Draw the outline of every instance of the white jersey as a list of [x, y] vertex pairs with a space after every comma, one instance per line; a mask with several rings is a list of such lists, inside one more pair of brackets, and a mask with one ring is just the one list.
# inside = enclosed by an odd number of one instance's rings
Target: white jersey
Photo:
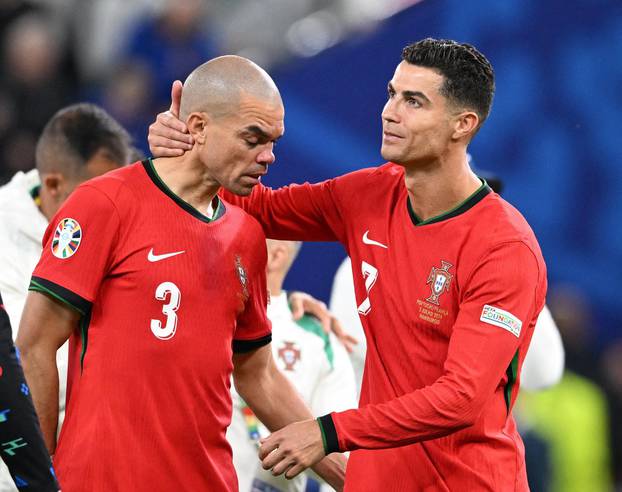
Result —
[[[285, 291], [278, 296], [272, 297], [268, 306], [268, 316], [272, 323], [272, 345], [273, 356], [278, 367], [288, 378], [315, 416], [356, 407], [356, 386], [353, 369], [345, 349], [332, 334], [328, 336], [316, 320], [306, 316], [297, 322], [293, 320]], [[306, 475], [301, 475], [290, 481], [281, 476], [276, 478], [268, 471], [264, 471], [258, 458], [258, 439], [270, 433], [257, 420], [232, 386], [233, 409], [232, 422], [226, 435], [232, 446], [234, 466], [237, 472], [240, 492], [292, 492], [305, 491]]]
[[[0, 288], [5, 308], [10, 318], [14, 341], [17, 335], [22, 312], [28, 292], [31, 275], [41, 255], [42, 239], [48, 223], [32, 198], [31, 191], [41, 184], [37, 170], [32, 170], [27, 173], [18, 172], [10, 182], [0, 188]], [[60, 384], [59, 430], [64, 418], [67, 366], [67, 344], [64, 344], [57, 354]], [[8, 492], [17, 490], [4, 463], [0, 461], [0, 492]]]
[[[561, 378], [564, 366], [564, 350], [559, 331], [548, 309], [545, 305], [537, 320], [533, 336], [521, 372], [520, 387], [530, 390], [542, 389], [556, 384]], [[357, 389], [360, 390], [365, 359], [365, 337], [358, 313], [356, 303], [350, 257], [346, 257], [337, 270], [333, 283], [330, 302], [330, 310], [338, 319], [347, 333], [357, 338], [359, 342], [351, 356], [357, 379]]]

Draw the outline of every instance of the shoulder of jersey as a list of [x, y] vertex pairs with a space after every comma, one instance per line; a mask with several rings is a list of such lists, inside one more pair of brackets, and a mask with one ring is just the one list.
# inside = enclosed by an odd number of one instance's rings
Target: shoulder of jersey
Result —
[[341, 179], [364, 179], [377, 176], [393, 176], [401, 178], [403, 175], [403, 168], [396, 164], [389, 162], [376, 166], [368, 167], [353, 171], [341, 176]]
[[[397, 184], [401, 184], [403, 180], [403, 168], [393, 163], [386, 163], [379, 166], [366, 168], [351, 172], [338, 178], [336, 188], [345, 193], [348, 198], [360, 203], [360, 193], [386, 194], [388, 188], [393, 189]], [[351, 190], [353, 193], [346, 193]]]
[[81, 184], [79, 187], [89, 187], [97, 189], [112, 197], [118, 196], [122, 191], [127, 189], [128, 185], [131, 187], [134, 182], [140, 185], [139, 181], [141, 177], [142, 166], [140, 162], [125, 166], [89, 180]]
[[494, 236], [498, 241], [515, 240], [531, 241], [535, 236], [528, 222], [516, 208], [497, 194], [490, 194], [481, 204], [477, 218], [476, 223], [481, 225], [487, 231], [489, 235]]

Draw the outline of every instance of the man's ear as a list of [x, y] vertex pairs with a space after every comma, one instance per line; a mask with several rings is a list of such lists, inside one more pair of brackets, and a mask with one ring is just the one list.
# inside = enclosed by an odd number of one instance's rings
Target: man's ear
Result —
[[454, 122], [454, 131], [451, 137], [457, 140], [467, 137], [469, 140], [476, 131], [479, 125], [479, 117], [476, 112], [468, 111], [456, 115]]
[[63, 195], [67, 184], [67, 180], [63, 174], [56, 172], [52, 172], [41, 176], [41, 185], [45, 188], [47, 193], [52, 197], [57, 199]]
[[186, 123], [189, 132], [196, 142], [201, 144], [205, 143], [206, 133], [207, 128], [210, 123], [210, 119], [206, 112], [192, 112], [188, 117]]

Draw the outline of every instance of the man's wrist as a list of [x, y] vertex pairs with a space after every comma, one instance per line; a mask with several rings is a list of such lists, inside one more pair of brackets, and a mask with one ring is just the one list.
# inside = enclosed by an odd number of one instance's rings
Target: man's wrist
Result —
[[335, 426], [331, 414], [327, 414], [316, 419], [320, 428], [325, 454], [327, 455], [334, 452], [340, 452], [338, 438]]

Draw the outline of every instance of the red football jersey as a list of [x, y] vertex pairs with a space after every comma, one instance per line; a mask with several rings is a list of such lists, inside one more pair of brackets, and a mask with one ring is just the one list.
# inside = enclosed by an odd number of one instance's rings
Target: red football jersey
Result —
[[537, 241], [523, 217], [484, 183], [469, 199], [445, 214], [421, 222], [410, 207], [402, 168], [391, 163], [378, 168], [366, 169], [315, 185], [294, 185], [274, 191], [260, 186], [242, 206], [260, 220], [268, 237], [303, 240], [337, 240], [343, 243], [352, 260], [358, 309], [367, 339], [367, 352], [359, 409], [333, 413], [320, 419], [328, 450], [352, 450], [346, 476], [346, 491], [528, 491], [524, 459], [524, 448], [511, 413], [518, 389], [518, 377], [546, 292], [546, 269]]
[[265, 237], [256, 221], [238, 208], [219, 199], [214, 217], [210, 220], [171, 192], [158, 176], [151, 161], [143, 161], [99, 177], [78, 187], [52, 220], [44, 238], [44, 250], [32, 278], [31, 288], [52, 295], [83, 313], [82, 323], [71, 337], [67, 411], [54, 462], [63, 491], [237, 491], [237, 482], [225, 433], [231, 417], [230, 381], [233, 351], [246, 351], [270, 343], [270, 324], [266, 317], [267, 291], [265, 275], [266, 254]]

